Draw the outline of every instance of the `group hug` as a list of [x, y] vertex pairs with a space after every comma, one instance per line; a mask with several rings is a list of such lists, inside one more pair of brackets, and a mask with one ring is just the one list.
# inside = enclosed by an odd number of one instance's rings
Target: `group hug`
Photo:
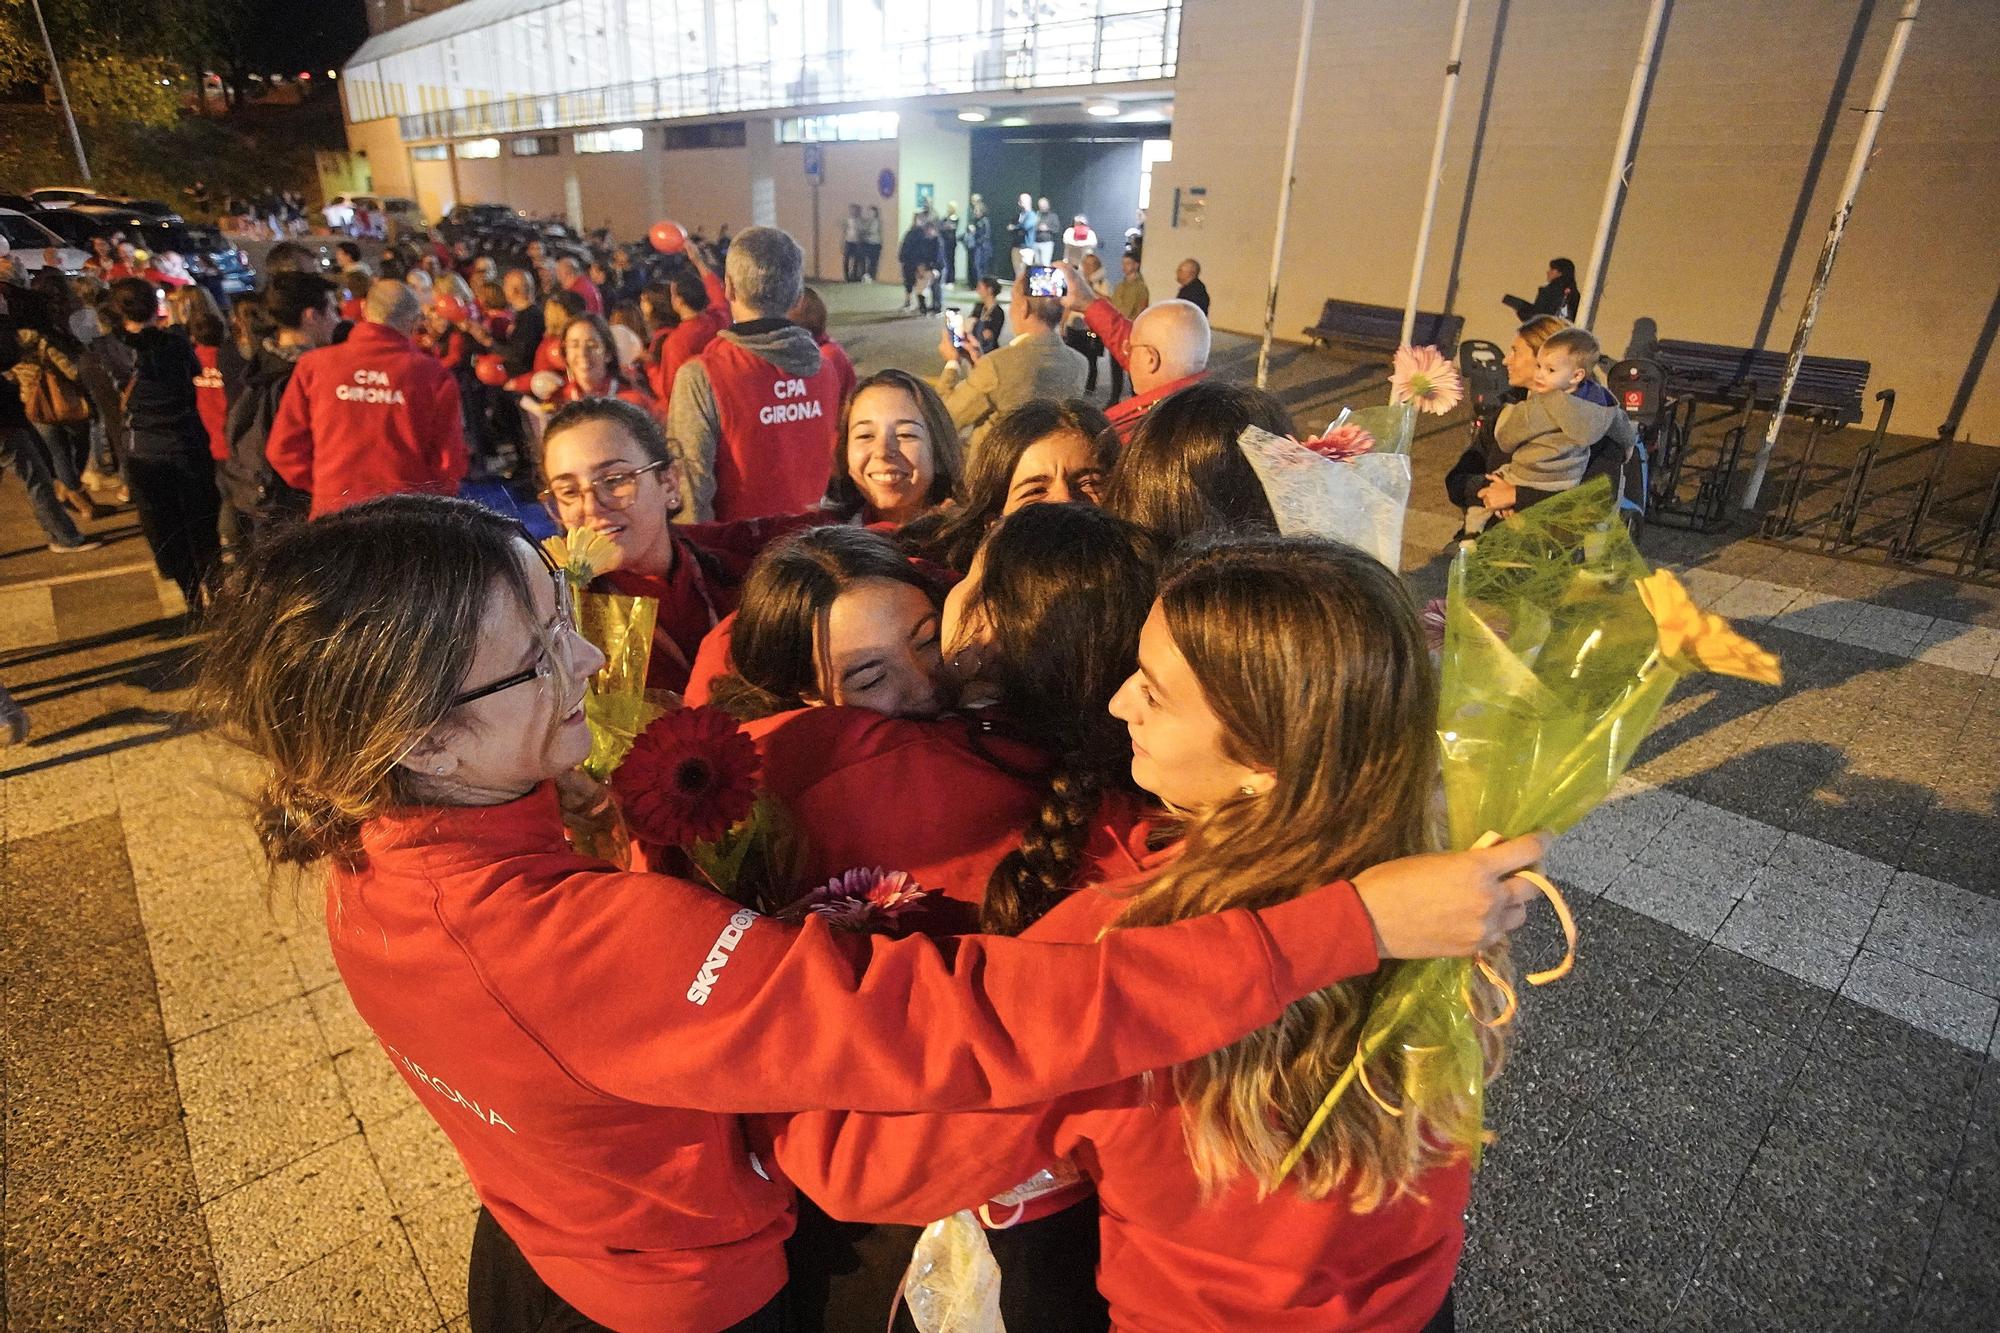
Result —
[[[919, 1227], [970, 1210], [999, 1269], [998, 1314], [1008, 1330], [1447, 1330], [1474, 1163], [1441, 1124], [1475, 1111], [1483, 1079], [1403, 1103], [1347, 1097], [1309, 1131], [1383, 978], [1400, 960], [1479, 957], [1470, 1003], [1497, 1009], [1544, 837], [1443, 853], [1437, 669], [1418, 611], [1395, 570], [1331, 538], [1281, 535], [1265, 490], [1237, 443], [1247, 428], [1297, 434], [1282, 402], [1254, 389], [1202, 378], [1156, 402], [1121, 438], [1087, 402], [1032, 400], [1000, 414], [966, 443], [930, 382], [886, 369], [846, 391], [833, 430], [826, 501], [811, 510], [687, 524], [687, 471], [658, 414], [616, 396], [580, 398], [550, 415], [537, 447], [544, 504], [594, 565], [583, 587], [511, 517], [445, 495], [379, 495], [261, 535], [211, 610], [199, 709], [261, 764], [255, 830], [273, 866], [323, 872], [333, 955], [357, 1009], [456, 1149], [481, 1202], [468, 1285], [472, 1329], [670, 1333], [885, 1328], [893, 1319]], [[585, 699], [606, 655], [577, 629], [576, 598], [597, 593], [654, 599], [647, 697], [726, 735], [608, 788], [579, 772], [594, 743]], [[607, 807], [678, 798], [751, 749], [756, 789], [783, 816], [791, 860], [754, 898], [718, 892], [677, 848], [648, 845]], [[812, 890], [854, 874], [902, 886], [873, 930], [797, 905]], [[1506, 1027], [1483, 1030], [1485, 1074], [1500, 1070]]]

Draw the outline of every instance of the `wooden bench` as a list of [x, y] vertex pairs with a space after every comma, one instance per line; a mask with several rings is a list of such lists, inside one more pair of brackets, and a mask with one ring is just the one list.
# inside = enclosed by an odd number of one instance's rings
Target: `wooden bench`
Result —
[[[1338, 342], [1393, 353], [1401, 344], [1402, 309], [1336, 299], [1325, 300], [1317, 323], [1302, 330], [1315, 346]], [[1434, 345], [1447, 359], [1455, 354], [1464, 323], [1462, 316], [1419, 311], [1415, 318], [1411, 342], [1417, 346]]]
[[[1724, 524], [1737, 468], [1755, 413], [1774, 409], [1785, 375], [1789, 351], [1661, 339], [1653, 355], [1666, 374], [1665, 392], [1672, 403], [1662, 456], [1654, 460], [1652, 517], [1712, 531]], [[1872, 365], [1868, 361], [1806, 356], [1789, 400], [1788, 412], [1805, 420], [1807, 432], [1787, 500], [1778, 506], [1790, 523], [1799, 485], [1825, 431], [1859, 423]], [[1697, 462], [1689, 454], [1698, 427], [1734, 418], [1712, 455]], [[1705, 420], [1697, 415], [1703, 405], [1721, 410]], [[1876, 428], [1880, 438], [1886, 417]]]
[[[1667, 371], [1669, 393], [1679, 397], [1695, 397], [1718, 403], [1748, 402], [1754, 409], [1770, 410], [1784, 379], [1789, 354], [1784, 350], [1761, 350], [1677, 340], [1661, 340], [1654, 355]], [[1790, 411], [1813, 414], [1831, 426], [1847, 426], [1860, 422], [1871, 365], [1867, 361], [1809, 356], [1805, 357], [1790, 400]]]

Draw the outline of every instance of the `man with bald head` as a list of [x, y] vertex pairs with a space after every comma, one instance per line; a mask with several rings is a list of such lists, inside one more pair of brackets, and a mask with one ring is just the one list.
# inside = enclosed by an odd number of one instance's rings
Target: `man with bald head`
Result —
[[1090, 330], [1099, 336], [1115, 363], [1124, 367], [1132, 385], [1133, 395], [1108, 407], [1107, 415], [1122, 442], [1128, 440], [1139, 422], [1163, 399], [1206, 376], [1211, 346], [1211, 330], [1205, 313], [1192, 302], [1176, 299], [1147, 306], [1135, 319], [1129, 319], [1108, 299], [1095, 295], [1076, 269], [1062, 264], [1069, 286], [1063, 304], [1071, 311], [1082, 313]]
[[273, 420], [266, 445], [266, 460], [287, 484], [311, 495], [310, 516], [316, 517], [375, 496], [408, 492], [455, 494], [468, 464], [456, 381], [440, 361], [411, 342], [423, 314], [416, 293], [403, 281], [377, 278], [368, 289], [364, 318], [343, 343], [307, 353], [299, 359]]

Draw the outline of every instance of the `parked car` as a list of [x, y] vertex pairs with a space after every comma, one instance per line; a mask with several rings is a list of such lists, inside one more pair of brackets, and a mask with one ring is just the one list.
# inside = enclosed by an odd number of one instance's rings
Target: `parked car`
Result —
[[48, 264], [52, 251], [56, 268], [67, 274], [78, 274], [89, 257], [88, 249], [79, 249], [26, 213], [10, 209], [0, 209], [0, 236], [5, 238], [10, 259], [30, 273], [38, 271]]
[[64, 208], [80, 202], [113, 202], [99, 192], [81, 187], [39, 187], [28, 191], [28, 196], [36, 205], [46, 208]]
[[89, 255], [92, 237], [122, 235], [139, 248], [153, 252], [171, 251], [182, 255], [194, 279], [224, 301], [255, 290], [257, 276], [246, 255], [212, 226], [162, 220], [128, 208], [82, 204], [42, 214], [42, 221]]

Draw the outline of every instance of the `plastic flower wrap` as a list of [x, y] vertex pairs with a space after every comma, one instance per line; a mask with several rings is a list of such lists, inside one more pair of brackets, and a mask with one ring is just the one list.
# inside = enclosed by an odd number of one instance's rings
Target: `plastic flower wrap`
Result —
[[1407, 454], [1410, 408], [1396, 405], [1345, 414], [1323, 436], [1303, 442], [1278, 436], [1253, 426], [1243, 429], [1237, 444], [1257, 475], [1283, 536], [1315, 535], [1333, 538], [1365, 550], [1392, 569], [1400, 566], [1403, 527], [1411, 485], [1411, 463]]
[[650, 865], [696, 875], [727, 896], [761, 911], [788, 899], [798, 876], [797, 840], [776, 804], [759, 793], [761, 760], [754, 743], [725, 712], [710, 707], [684, 707], [660, 713], [639, 736], [611, 778], [629, 831], [646, 850]]
[[550, 537], [542, 544], [573, 586], [578, 631], [606, 657], [606, 665], [591, 678], [584, 706], [592, 737], [592, 751], [582, 767], [594, 778], [604, 782], [618, 767], [641, 730], [660, 710], [645, 699], [645, 688], [658, 610], [657, 599], [587, 591], [589, 585], [607, 566], [616, 549], [608, 538], [592, 529], [578, 527], [566, 536]]
[[999, 1306], [1001, 1274], [981, 1226], [970, 1211], [961, 1211], [923, 1228], [901, 1287], [901, 1298], [908, 1303], [913, 1321], [921, 1333], [1005, 1333]]
[[[1462, 547], [1451, 569], [1444, 628], [1439, 733], [1450, 846], [1462, 850], [1541, 829], [1562, 833], [1606, 798], [1682, 677], [1702, 669], [1772, 684], [1781, 679], [1776, 657], [1735, 633], [1721, 617], [1697, 610], [1671, 572], [1650, 573], [1618, 517], [1608, 484], [1600, 480], [1539, 503]], [[1339, 1098], [1362, 1091], [1390, 1116], [1449, 1104], [1466, 1110], [1436, 1117], [1437, 1134], [1476, 1156], [1482, 1140], [1483, 1055], [1479, 1028], [1507, 1023], [1515, 1006], [1511, 990], [1485, 960], [1437, 959], [1385, 964], [1352, 1060], [1281, 1168], [1280, 1179], [1296, 1163]], [[1476, 1014], [1471, 998], [1474, 967], [1498, 984], [1504, 998], [1499, 1014]], [[1540, 985], [1565, 974], [1574, 955], [1574, 927], [1558, 894], [1543, 881], [1572, 945], [1562, 963], [1526, 978]]]

